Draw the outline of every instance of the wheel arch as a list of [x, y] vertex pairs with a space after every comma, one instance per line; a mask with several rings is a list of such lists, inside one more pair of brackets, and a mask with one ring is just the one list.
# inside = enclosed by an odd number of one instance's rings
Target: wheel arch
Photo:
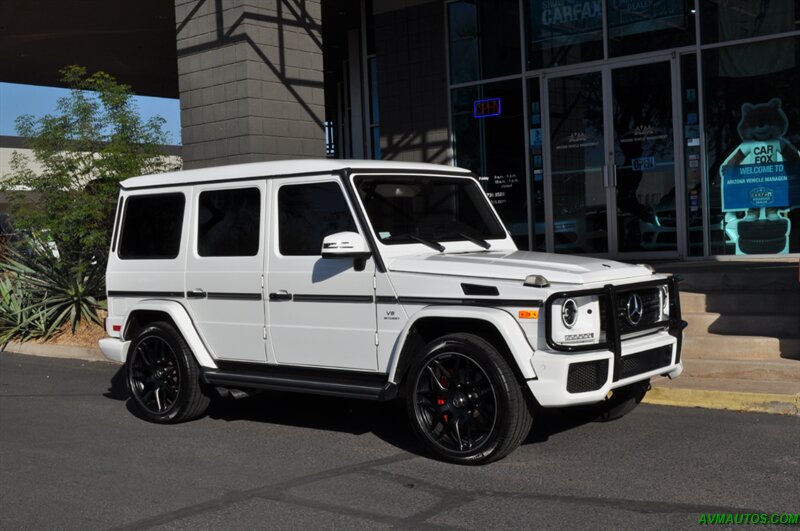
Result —
[[122, 330], [122, 337], [124, 341], [132, 341], [141, 329], [154, 322], [163, 321], [170, 323], [182, 335], [200, 366], [208, 368], [218, 368], [215, 361], [200, 337], [186, 309], [179, 302], [166, 300], [143, 300], [133, 305], [128, 313]]
[[507, 361], [522, 385], [526, 380], [537, 377], [529, 361], [534, 352], [526, 338], [524, 332], [508, 312], [494, 308], [458, 307], [427, 307], [413, 316], [399, 336], [403, 339], [395, 347], [389, 373], [389, 380], [402, 388], [403, 381], [415, 357], [425, 345], [439, 337], [454, 333], [470, 333], [482, 338], [494, 346]]

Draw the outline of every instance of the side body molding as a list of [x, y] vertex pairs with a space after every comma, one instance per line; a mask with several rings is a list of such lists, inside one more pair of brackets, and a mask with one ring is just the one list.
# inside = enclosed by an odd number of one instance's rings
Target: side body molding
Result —
[[[505, 341], [520, 371], [525, 379], [535, 379], [536, 375], [530, 361], [534, 351], [527, 339], [524, 332], [512, 315], [505, 311], [497, 308], [458, 306], [428, 306], [412, 314], [407, 324], [399, 335], [390, 358], [389, 371], [389, 381], [397, 384], [396, 373], [401, 360], [400, 356], [414, 326], [419, 321], [426, 318], [443, 318], [464, 319], [488, 322], [496, 329]], [[415, 353], [406, 353], [407, 356]]]
[[[135, 312], [141, 310], [161, 312], [168, 314], [174, 323], [192, 351], [199, 365], [205, 368], [217, 368], [217, 364], [210, 354], [200, 337], [186, 310], [180, 303], [171, 300], [151, 299], [145, 299], [136, 303], [129, 309], [123, 330], [127, 331], [130, 321], [131, 315]], [[134, 338], [125, 338], [130, 340]]]

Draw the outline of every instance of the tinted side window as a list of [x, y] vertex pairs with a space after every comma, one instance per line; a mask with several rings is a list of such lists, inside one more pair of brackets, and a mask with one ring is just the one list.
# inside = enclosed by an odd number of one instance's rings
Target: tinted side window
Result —
[[182, 193], [165, 194], [128, 197], [126, 201], [119, 253], [121, 259], [173, 259], [179, 255], [185, 199]]
[[289, 185], [281, 187], [278, 194], [279, 214], [279, 247], [282, 255], [320, 255], [323, 238], [328, 235], [345, 231], [356, 231], [356, 227], [341, 189], [338, 184], [330, 182], [299, 185]]
[[205, 191], [199, 194], [198, 209], [198, 234], [197, 246], [198, 254], [205, 257], [234, 256], [253, 256], [258, 253], [259, 245], [260, 207], [261, 202], [259, 189], [255, 188]]

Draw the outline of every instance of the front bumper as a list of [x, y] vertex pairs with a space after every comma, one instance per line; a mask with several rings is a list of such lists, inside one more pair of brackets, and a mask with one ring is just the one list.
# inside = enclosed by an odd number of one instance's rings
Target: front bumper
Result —
[[[662, 375], [677, 377], [683, 372], [683, 365], [679, 358], [679, 339], [665, 331], [627, 340], [622, 343], [620, 361], [616, 362], [615, 353], [609, 350], [594, 351], [577, 354], [542, 350], [536, 351], [531, 362], [538, 378], [528, 381], [528, 386], [539, 404], [545, 407], [555, 407], [595, 403], [603, 400], [610, 390]], [[576, 369], [585, 371], [584, 375], [576, 373]], [[616, 380], [613, 374], [620, 374]], [[574, 383], [578, 379], [577, 389]]]
[[104, 356], [111, 361], [122, 363], [126, 362], [127, 352], [131, 341], [124, 341], [118, 338], [106, 337], [99, 340], [99, 347]]
[[[620, 286], [607, 285], [597, 289], [552, 294], [545, 303], [545, 336], [547, 347], [536, 351], [531, 360], [537, 379], [529, 381], [528, 386], [541, 406], [553, 407], [592, 403], [602, 401], [610, 390], [663, 375], [673, 378], [682, 374], [681, 351], [685, 322], [681, 318], [678, 279], [670, 277], [663, 280], [656, 280]], [[606, 317], [605, 326], [606, 339], [602, 344], [569, 346], [557, 344], [551, 336], [552, 302], [557, 299], [578, 295], [596, 295], [600, 298], [601, 310]], [[667, 287], [670, 296], [669, 312], [639, 326], [623, 328], [620, 320], [618, 295], [662, 288]]]

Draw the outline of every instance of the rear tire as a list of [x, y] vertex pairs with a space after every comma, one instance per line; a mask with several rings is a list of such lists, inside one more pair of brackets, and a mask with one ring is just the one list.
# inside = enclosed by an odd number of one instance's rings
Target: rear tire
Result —
[[133, 404], [140, 416], [149, 421], [157, 423], [179, 423], [203, 416], [211, 400], [201, 386], [200, 371], [193, 354], [181, 334], [168, 322], [156, 322], [143, 329], [133, 341], [128, 352], [126, 367], [126, 378]]
[[441, 460], [462, 464], [482, 464], [501, 459], [518, 447], [531, 430], [532, 417], [526, 403], [520, 384], [508, 363], [493, 346], [478, 336], [460, 333], [441, 337], [428, 344], [422, 354], [413, 362], [405, 381], [408, 413], [413, 429], [421, 441]]

